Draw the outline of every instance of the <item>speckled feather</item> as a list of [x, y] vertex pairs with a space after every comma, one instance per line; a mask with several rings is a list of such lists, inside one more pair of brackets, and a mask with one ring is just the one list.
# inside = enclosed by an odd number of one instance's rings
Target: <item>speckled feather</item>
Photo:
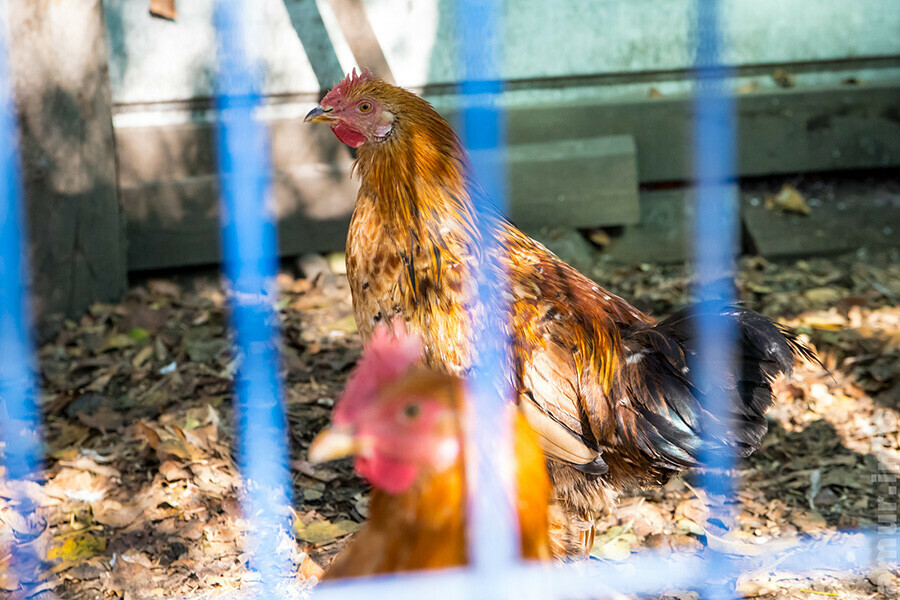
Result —
[[[697, 464], [701, 433], [702, 394], [692, 385], [688, 367], [693, 345], [689, 312], [658, 323], [576, 271], [502, 218], [491, 214], [492, 232], [503, 251], [500, 262], [509, 278], [511, 298], [508, 325], [512, 341], [512, 362], [507, 367], [523, 413], [541, 438], [560, 508], [568, 523], [558, 523], [555, 550], [559, 554], [583, 552], [590, 548], [594, 515], [611, 507], [619, 490], [644, 483], [664, 481], [672, 472]], [[476, 215], [468, 190], [477, 190], [464, 149], [448, 123], [422, 98], [377, 79], [369, 77], [341, 89], [344, 103], [364, 98], [382, 103], [395, 117], [388, 137], [361, 145], [355, 166], [361, 185], [347, 240], [347, 267], [357, 323], [364, 340], [369, 339], [378, 323], [398, 316], [423, 340], [427, 365], [462, 375], [471, 367], [476, 336], [486, 324], [472, 301], [474, 284], [469, 275], [482, 261]], [[734, 438], [742, 453], [757, 446], [765, 427], [764, 412], [772, 402], [771, 381], [779, 372], [790, 372], [794, 355], [808, 353], [796, 338], [753, 312], [735, 308], [729, 315], [742, 331], [742, 368], [753, 383], [732, 382], [744, 427]]]

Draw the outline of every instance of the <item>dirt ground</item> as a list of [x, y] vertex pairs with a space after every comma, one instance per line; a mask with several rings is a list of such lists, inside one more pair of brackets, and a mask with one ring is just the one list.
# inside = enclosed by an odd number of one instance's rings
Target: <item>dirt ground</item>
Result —
[[[40, 356], [47, 460], [45, 474], [27, 490], [41, 508], [35, 544], [48, 549], [44, 589], [70, 599], [214, 597], [245, 588], [251, 582], [242, 545], [246, 525], [239, 511], [230, 390], [236, 366], [226, 331], [225, 294], [216, 277], [136, 281], [122, 304], [93, 306], [79, 321], [61, 320], [44, 325]], [[759, 452], [741, 466], [741, 487], [735, 499], [739, 527], [727, 540], [705, 535], [702, 498], [688, 476], [623, 499], [620, 509], [600, 523], [593, 555], [604, 560], [622, 560], [644, 547], [693, 552], [707, 544], [738, 554], [752, 554], [759, 544], [810, 538], [833, 539], [855, 530], [885, 528], [897, 524], [896, 489], [900, 458], [900, 249], [779, 263], [743, 258], [738, 276], [740, 297], [747, 305], [798, 329], [816, 346], [826, 367], [803, 364], [789, 381], [779, 381], [768, 434]], [[348, 463], [314, 467], [304, 459], [311, 437], [328, 421], [331, 407], [360, 351], [346, 281], [340, 273], [340, 257], [333, 257], [334, 270], [323, 268], [313, 280], [294, 276], [289, 268], [279, 276], [283, 366], [292, 451], [296, 546], [289, 549], [298, 568], [297, 581], [308, 586], [367, 515], [366, 485], [354, 476]], [[848, 576], [819, 571], [799, 576], [777, 572], [777, 565], [766, 565], [741, 579], [740, 594], [772, 600], [830, 597], [856, 600], [898, 597], [898, 572], [875, 567]], [[598, 282], [642, 308], [661, 316], [688, 301], [689, 281], [683, 267], [619, 266], [599, 260], [591, 273]], [[8, 568], [8, 539], [25, 527], [14, 519], [7, 489], [0, 489], [0, 596], [13, 598], [18, 585]], [[671, 597], [686, 600], [697, 595], [673, 591]]]

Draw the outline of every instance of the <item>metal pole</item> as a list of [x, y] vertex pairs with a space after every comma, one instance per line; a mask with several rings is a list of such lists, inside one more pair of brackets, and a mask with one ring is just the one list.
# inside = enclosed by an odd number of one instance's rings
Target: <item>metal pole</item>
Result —
[[[733, 303], [732, 251], [737, 230], [737, 206], [731, 185], [734, 175], [734, 124], [732, 99], [722, 84], [728, 72], [721, 64], [722, 41], [719, 2], [715, 0], [696, 0], [696, 35], [697, 39], [694, 138], [696, 193], [694, 217], [694, 261], [697, 283], [696, 294], [703, 307], [697, 314], [698, 355], [692, 368], [696, 370], [705, 408], [703, 429], [708, 440], [728, 440], [731, 431], [729, 397], [724, 388], [733, 375], [736, 334], [733, 322], [723, 316], [725, 309]], [[701, 484], [714, 501], [711, 510], [729, 528], [732, 516], [722, 502], [733, 497], [734, 487], [730, 474], [735, 458], [728, 452], [710, 450], [716, 444], [707, 444], [703, 453], [704, 473]], [[714, 555], [710, 559], [708, 580], [705, 597], [724, 600], [732, 597], [733, 568], [724, 557]]]
[[476, 208], [483, 260], [478, 272], [472, 274], [477, 283], [478, 305], [484, 312], [478, 320], [486, 329], [472, 332], [477, 363], [469, 380], [469, 392], [473, 401], [469, 413], [469, 440], [467, 458], [469, 555], [472, 567], [479, 576], [472, 583], [484, 597], [491, 597], [490, 586], [502, 585], [502, 579], [495, 575], [511, 565], [520, 554], [515, 514], [512, 441], [508, 407], [512, 389], [505, 369], [509, 364], [509, 331], [505, 290], [509, 284], [503, 274], [502, 247], [494, 237], [496, 213], [505, 211], [506, 192], [502, 163], [504, 140], [503, 114], [496, 104], [501, 88], [497, 66], [500, 62], [503, 34], [500, 3], [494, 0], [458, 0], [457, 20], [460, 37], [463, 74], [461, 89], [464, 103], [462, 137], [471, 158], [475, 180], [469, 190]]
[[273, 306], [276, 293], [274, 278], [277, 266], [274, 216], [271, 210], [269, 148], [266, 130], [254, 114], [260, 102], [260, 74], [253, 50], [251, 3], [244, 0], [219, 0], [215, 15], [218, 43], [217, 105], [218, 111], [217, 149], [222, 198], [221, 219], [225, 271], [230, 287], [230, 317], [239, 358], [239, 366], [235, 384], [240, 463], [244, 487], [242, 501], [244, 515], [253, 525], [249, 550], [252, 557], [251, 567], [260, 573], [265, 598], [281, 597], [279, 582], [293, 574], [290, 558], [290, 526], [291, 488], [287, 463], [288, 444], [276, 345], [277, 317]]

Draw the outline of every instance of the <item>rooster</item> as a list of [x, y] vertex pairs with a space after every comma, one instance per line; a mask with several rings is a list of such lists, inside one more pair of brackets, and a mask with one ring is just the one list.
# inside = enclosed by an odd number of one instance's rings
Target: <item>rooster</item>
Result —
[[[378, 327], [334, 408], [333, 426], [319, 433], [309, 449], [310, 461], [319, 462], [354, 455], [356, 471], [373, 485], [368, 521], [325, 573], [326, 579], [465, 565], [467, 561], [463, 422], [464, 408], [464, 382], [457, 377], [416, 365], [421, 357], [422, 345], [399, 325], [390, 334], [385, 326]], [[536, 435], [521, 415], [515, 412], [514, 441], [517, 500], [522, 556], [527, 559], [547, 559], [551, 557], [548, 515], [551, 490], [544, 457]]]
[[[553, 504], [565, 514], [567, 523], [553, 537], [555, 555], [582, 555], [591, 549], [595, 517], [613, 507], [618, 493], [634, 486], [664, 483], [671, 474], [698, 465], [703, 444], [704, 397], [691, 366], [696, 350], [695, 319], [710, 306], [690, 306], [658, 322], [573, 269], [504, 218], [482, 207], [467, 154], [449, 124], [421, 97], [370, 75], [354, 72], [334, 87], [304, 120], [328, 123], [340, 141], [358, 150], [354, 169], [361, 183], [347, 238], [346, 259], [356, 321], [365, 342], [380, 323], [399, 317], [423, 341], [426, 366], [464, 377], [474, 365], [477, 334], [490, 324], [475, 307], [473, 274], [487, 268], [489, 281], [508, 277], [509, 304], [505, 317], [512, 347], [506, 370], [520, 410], [541, 439], [555, 496]], [[745, 457], [757, 448], [767, 428], [764, 413], [773, 401], [771, 383], [780, 373], [789, 374], [797, 357], [814, 355], [793, 333], [750, 310], [731, 306], [716, 313], [732, 322], [738, 338], [736, 379], [720, 384], [729, 397], [734, 428], [725, 439], [712, 440], [712, 445]], [[493, 245], [501, 249], [499, 262], [484, 259], [485, 229]]]

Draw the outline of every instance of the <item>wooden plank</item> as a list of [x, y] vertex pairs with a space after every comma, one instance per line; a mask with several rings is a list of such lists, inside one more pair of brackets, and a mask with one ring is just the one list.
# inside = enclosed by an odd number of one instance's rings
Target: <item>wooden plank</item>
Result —
[[807, 197], [812, 209], [808, 215], [792, 214], [766, 209], [762, 193], [755, 191], [742, 192], [742, 217], [754, 249], [762, 256], [769, 258], [818, 255], [851, 251], [859, 248], [896, 247], [900, 244], [900, 187], [894, 182], [890, 184], [850, 180], [843, 180], [837, 188], [824, 193], [810, 193]]
[[337, 20], [357, 63], [370, 69], [372, 73], [391, 83], [395, 82], [392, 72], [365, 9], [362, 0], [330, 0]]
[[34, 296], [38, 318], [47, 313], [61, 311], [76, 316], [93, 302], [118, 300], [126, 286], [124, 226], [117, 195], [110, 91], [101, 2], [97, 0], [81, 2], [58, 2], [50, 0], [9, 3], [8, 14], [11, 37], [11, 63], [21, 131], [21, 144], [30, 238]]
[[[900, 81], [888, 84], [850, 85], [770, 91], [737, 95], [735, 104], [738, 136], [737, 171], [740, 176], [900, 166]], [[677, 96], [612, 103], [590, 99], [553, 105], [516, 107], [509, 110], [506, 118], [509, 143], [514, 144], [595, 137], [601, 135], [630, 135], [634, 137], [637, 149], [639, 179], [641, 183], [689, 180], [691, 175], [693, 105], [689, 97]]]
[[[691, 221], [693, 217], [693, 192], [691, 188], [684, 187], [670, 190], [646, 191], [641, 193], [640, 216], [640, 224], [624, 227], [620, 235], [614, 237], [611, 243], [604, 251], [617, 261], [630, 264], [651, 263], [669, 264], [685, 262], [691, 255]], [[739, 192], [737, 185], [731, 185], [726, 188], [725, 193], [735, 200]], [[733, 252], [737, 253], [740, 247], [740, 236], [736, 236]]]
[[[690, 179], [691, 104], [685, 97], [612, 104], [594, 101], [571, 105], [516, 107], [507, 112], [512, 219], [530, 229], [550, 225], [573, 227], [634, 223], [639, 210], [637, 201], [632, 202], [634, 164], [641, 183]], [[739, 173], [743, 175], [900, 165], [900, 86], [871, 85], [746, 95], [738, 97], [739, 139]], [[217, 198], [209, 180], [199, 192], [197, 178], [215, 174], [211, 126], [205, 122], [154, 127], [119, 127], [116, 132], [120, 179], [129, 232], [129, 269], [143, 269], [218, 261]], [[274, 200], [281, 224], [283, 253], [343, 249], [345, 233], [340, 224], [348, 222], [358, 187], [349, 174], [352, 157], [327, 128], [306, 126], [297, 119], [283, 119], [270, 122], [276, 186]], [[208, 232], [197, 238], [199, 215], [208, 220]], [[618, 135], [633, 136], [633, 142], [614, 141]], [[452, 120], [459, 115], [449, 110], [445, 115]], [[160, 198], [154, 199], [154, 190], [162, 190]], [[164, 239], [166, 248], [154, 249]]]
[[[166, 127], [120, 128], [117, 133], [121, 196], [127, 224], [129, 270], [141, 270], [217, 263], [221, 258], [219, 228], [219, 199], [210, 125], [201, 123]], [[272, 201], [278, 222], [280, 254], [287, 255], [342, 249], [358, 186], [349, 174], [352, 158], [349, 151], [325, 128], [316, 128], [296, 122], [274, 122], [270, 132], [273, 157]]]
[[[121, 189], [122, 201], [127, 208], [128, 263], [130, 270], [150, 270], [170, 267], [213, 264], [221, 261], [218, 184], [216, 175], [209, 175], [190, 179]], [[289, 256], [314, 251], [342, 249], [350, 215], [345, 211], [332, 215], [310, 216], [305, 206], [290, 208], [291, 202], [301, 202], [304, 197], [335, 201], [339, 205], [348, 190], [329, 183], [332, 178], [309, 172], [297, 174], [277, 174], [273, 183], [273, 196], [278, 214], [278, 247], [280, 255]]]
[[512, 220], [521, 227], [531, 229], [542, 227], [577, 227], [631, 224], [637, 222], [640, 215], [634, 142], [630, 136], [606, 136], [584, 139], [513, 145], [507, 148], [507, 172], [509, 179], [509, 206]]
[[[127, 221], [129, 270], [140, 270], [213, 263], [219, 261], [218, 203], [211, 127], [207, 124], [190, 124], [165, 127], [120, 128], [117, 132], [121, 195]], [[604, 225], [636, 222], [639, 215], [634, 146], [627, 136], [516, 146], [508, 151], [512, 219], [525, 227]], [[292, 121], [274, 121], [271, 126], [273, 162], [273, 199], [279, 223], [279, 249], [283, 255], [342, 249], [358, 186], [350, 174], [352, 158], [348, 149], [339, 143], [327, 128], [310, 126]]]

